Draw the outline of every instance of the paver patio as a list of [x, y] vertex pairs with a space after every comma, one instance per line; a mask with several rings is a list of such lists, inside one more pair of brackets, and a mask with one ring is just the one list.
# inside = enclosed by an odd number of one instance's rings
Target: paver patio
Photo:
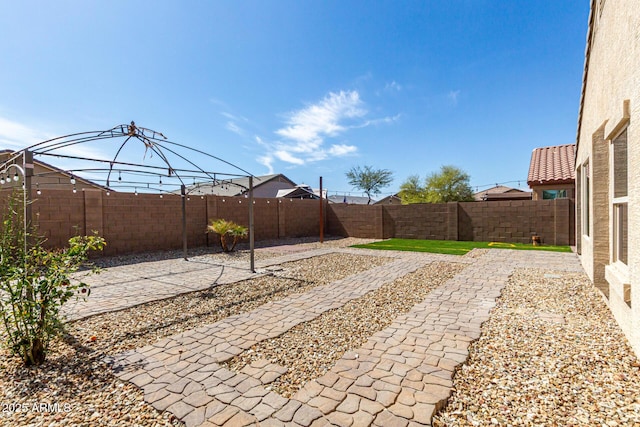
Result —
[[100, 274], [91, 276], [84, 281], [91, 284], [91, 299], [75, 302], [65, 307], [68, 320], [74, 320], [97, 314], [124, 309], [133, 306], [186, 293], [207, 289], [214, 286], [246, 280], [261, 275], [260, 271], [270, 266], [321, 255], [331, 251], [324, 249], [316, 249], [288, 254], [255, 263], [256, 273], [252, 273], [247, 262], [234, 262], [222, 264], [214, 262], [207, 262], [197, 258], [186, 261], [181, 258], [138, 263], [102, 269]]
[[[322, 286], [266, 304], [251, 311], [169, 337], [135, 350], [109, 357], [109, 361], [116, 376], [143, 388], [145, 400], [157, 409], [170, 411], [188, 426], [235, 425], [266, 425], [411, 426], [430, 425], [433, 414], [450, 396], [454, 371], [467, 357], [469, 344], [480, 336], [482, 323], [487, 320], [496, 300], [515, 268], [530, 267], [558, 271], [580, 272], [582, 268], [575, 254], [502, 250], [490, 250], [478, 257], [460, 257], [444, 255], [328, 248], [290, 254], [258, 263], [258, 268], [336, 251], [392, 257], [394, 261]], [[326, 374], [308, 383], [290, 399], [270, 391], [268, 385], [287, 369], [262, 359], [236, 373], [220, 365], [260, 341], [280, 335], [301, 322], [306, 322], [432, 262], [442, 260], [469, 264], [464, 270], [429, 294], [426, 299], [398, 318], [387, 328], [373, 335], [362, 347], [346, 353]], [[208, 287], [214, 283], [227, 283], [255, 276], [246, 269], [201, 263], [195, 267], [186, 261], [170, 260], [107, 269], [99, 276], [89, 303], [81, 307], [80, 316], [109, 310]], [[129, 274], [137, 275], [136, 288], [127, 288]], [[136, 295], [138, 289], [145, 289], [144, 295]], [[119, 296], [126, 295], [116, 306]]]

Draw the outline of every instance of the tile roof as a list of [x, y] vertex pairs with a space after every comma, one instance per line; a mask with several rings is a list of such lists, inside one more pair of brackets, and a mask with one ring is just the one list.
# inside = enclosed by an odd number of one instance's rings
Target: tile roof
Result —
[[485, 199], [488, 194], [516, 193], [521, 193], [525, 191], [520, 189], [519, 189], [501, 185], [496, 185], [496, 186], [474, 193], [474, 199], [478, 201], [486, 200]]
[[555, 184], [570, 183], [575, 181], [574, 158], [575, 160], [575, 144], [569, 144], [565, 145], [538, 148], [534, 149], [532, 153], [527, 182], [529, 186], [545, 184]]

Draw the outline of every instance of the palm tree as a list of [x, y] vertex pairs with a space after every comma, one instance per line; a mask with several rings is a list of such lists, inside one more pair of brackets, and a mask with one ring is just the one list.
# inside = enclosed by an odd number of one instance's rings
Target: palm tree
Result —
[[[226, 252], [230, 252], [234, 250], [239, 239], [246, 237], [248, 233], [248, 229], [245, 227], [224, 219], [219, 219], [210, 221], [212, 222], [207, 226], [207, 232], [213, 232], [218, 234], [220, 243], [223, 251]], [[229, 248], [228, 237], [234, 238]]]

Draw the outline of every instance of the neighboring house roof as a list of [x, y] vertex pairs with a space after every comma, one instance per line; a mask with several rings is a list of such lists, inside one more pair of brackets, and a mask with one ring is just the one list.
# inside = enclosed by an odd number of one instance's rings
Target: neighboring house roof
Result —
[[[526, 198], [527, 193], [529, 198], [531, 197], [531, 193], [520, 189], [505, 186], [501, 185], [496, 185], [496, 186], [474, 193], [474, 200], [479, 201], [487, 200], [489, 196], [492, 198], [498, 195], [503, 194], [512, 194], [511, 198], [514, 199]], [[510, 198], [508, 196], [504, 196], [502, 199]]]
[[494, 201], [517, 200], [531, 200], [533, 192], [517, 191], [512, 192], [496, 193], [486, 193], [481, 200], [484, 201]]
[[[278, 190], [276, 197], [280, 198], [303, 199], [320, 199], [320, 194], [319, 189], [313, 189], [309, 186], [305, 184], [300, 184], [291, 189], [284, 189]], [[323, 197], [326, 198], [326, 190], [323, 189]]]
[[[79, 188], [83, 185], [97, 189], [115, 191], [104, 186], [89, 180], [85, 179], [52, 165], [37, 159], [33, 160], [35, 166], [34, 175], [32, 179], [32, 186], [38, 186], [42, 188], [55, 188], [60, 185], [71, 185], [70, 180], [72, 176], [76, 180], [76, 184]], [[13, 156], [18, 154], [18, 152], [6, 149], [0, 150], [0, 165], [10, 160]], [[64, 178], [66, 182], [60, 183], [59, 181]]]
[[530, 187], [535, 185], [575, 183], [575, 171], [574, 169], [576, 144], [568, 144], [566, 145], [554, 146], [538, 148], [534, 149], [532, 153], [527, 182]]
[[393, 194], [386, 197], [374, 203], [375, 204], [394, 204], [399, 205], [397, 204], [402, 204], [401, 198], [397, 194]]
[[[194, 195], [214, 195], [231, 197], [243, 195], [249, 188], [249, 177], [237, 177], [217, 184], [209, 183], [199, 183], [195, 185], [187, 186], [187, 193]], [[259, 188], [268, 184], [279, 183], [289, 188], [293, 188], [297, 185], [283, 174], [271, 174], [270, 175], [256, 176], [253, 179], [253, 185], [254, 191]], [[275, 197], [280, 188], [274, 188], [272, 193], [261, 197]]]
[[[368, 204], [369, 201], [368, 197], [359, 196], [343, 195], [333, 195], [328, 197], [329, 204], [330, 203], [356, 204]], [[374, 199], [371, 204], [375, 203]]]

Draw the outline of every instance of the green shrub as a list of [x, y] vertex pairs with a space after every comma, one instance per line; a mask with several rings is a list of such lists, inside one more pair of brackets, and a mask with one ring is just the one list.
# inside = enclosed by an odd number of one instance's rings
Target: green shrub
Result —
[[[38, 365], [44, 362], [52, 339], [63, 330], [63, 321], [60, 311], [63, 305], [72, 298], [85, 298], [89, 293], [89, 288], [84, 282], [70, 279], [73, 272], [77, 272], [88, 257], [89, 250], [103, 250], [105, 243], [103, 238], [96, 235], [88, 236], [76, 236], [70, 239], [68, 248], [56, 250], [48, 250], [42, 247], [43, 240], [35, 236], [27, 227], [25, 231], [22, 212], [22, 197], [15, 194], [10, 197], [7, 211], [3, 215], [0, 233], [0, 314], [7, 337], [7, 345], [12, 353], [22, 358], [25, 365]], [[98, 270], [92, 269], [86, 272], [90, 274]]]

